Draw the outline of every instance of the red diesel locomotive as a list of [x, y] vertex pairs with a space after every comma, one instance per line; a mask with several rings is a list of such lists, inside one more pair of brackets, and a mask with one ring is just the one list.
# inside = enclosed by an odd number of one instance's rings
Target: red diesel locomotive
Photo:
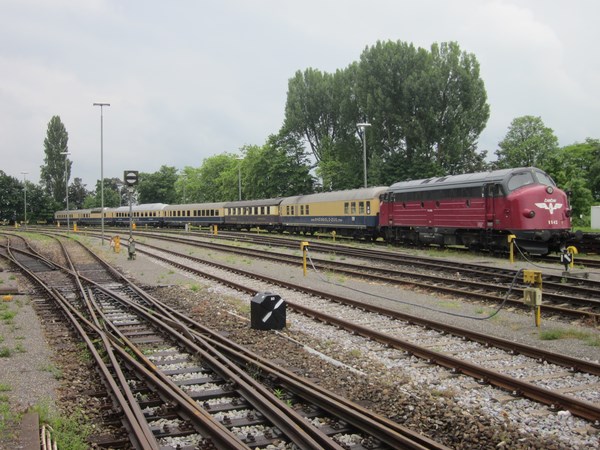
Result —
[[557, 188], [553, 180], [540, 169], [529, 167], [415, 180], [395, 183], [382, 196], [379, 221], [381, 235], [389, 242], [401, 242], [444, 245], [461, 245], [475, 249], [482, 248], [504, 250], [508, 249], [508, 237], [514, 234], [518, 246], [530, 253], [545, 254], [551, 251], [559, 251], [570, 236], [571, 220], [571, 211], [566, 193]]

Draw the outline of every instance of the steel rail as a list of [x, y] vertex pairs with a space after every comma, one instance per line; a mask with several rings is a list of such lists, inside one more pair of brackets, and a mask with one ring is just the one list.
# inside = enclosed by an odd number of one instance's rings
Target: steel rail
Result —
[[[192, 407], [190, 400], [181, 390], [165, 383], [157, 376], [155, 372], [141, 365], [121, 347], [117, 339], [110, 335], [105, 337], [111, 341], [113, 350], [131, 367], [138, 373], [142, 374], [142, 378], [150, 381], [155, 388], [163, 395], [163, 400], [176, 402], [186, 413], [190, 417], [195, 418], [194, 423], [197, 426], [209, 436], [219, 448], [245, 450], [249, 448], [212, 417], [200, 409]], [[67, 303], [67, 308], [90, 328], [96, 331], [97, 334], [105, 335], [105, 333], [84, 317], [71, 305]], [[153, 436], [149, 428], [144, 417], [144, 424], [147, 431]], [[133, 404], [137, 405], [137, 401], [132, 396]]]
[[144, 308], [121, 295], [97, 284], [96, 288], [111, 296], [143, 316], [145, 320], [153, 323], [163, 331], [167, 333], [194, 353], [201, 357], [208, 365], [225, 379], [233, 380], [237, 389], [243, 392], [243, 396], [251, 401], [254, 406], [300, 448], [305, 449], [321, 449], [344, 450], [341, 446], [333, 442], [330, 438], [307, 421], [301, 416], [278, 399], [275, 395], [230, 361], [223, 355], [215, 351], [210, 352], [203, 348], [199, 347], [195, 341], [164, 322], [161, 317], [150, 313]]
[[[600, 376], [600, 364], [563, 355], [545, 352], [535, 347], [529, 346], [501, 338], [496, 338], [485, 334], [467, 330], [463, 328], [443, 324], [387, 308], [368, 304], [342, 296], [327, 293], [316, 289], [312, 289], [300, 284], [289, 282], [220, 264], [210, 261], [210, 262], [169, 250], [159, 249], [158, 250], [175, 256], [209, 265], [231, 272], [293, 290], [305, 293], [359, 309], [384, 315], [436, 330], [459, 336], [463, 336], [481, 343], [490, 343], [499, 348], [513, 350], [521, 354], [596, 375]], [[215, 276], [202, 271], [171, 260], [164, 259], [170, 264], [203, 277], [214, 279], [237, 290], [253, 295], [257, 293], [255, 290], [221, 277]], [[161, 258], [156, 255], [137, 249], [141, 252], [155, 258]]]
[[[366, 274], [364, 267], [357, 264], [342, 262], [335, 262], [335, 267], [332, 262], [314, 258], [315, 267], [362, 278], [367, 277], [374, 279], [406, 286], [411, 286], [458, 295], [498, 302], [503, 300], [503, 297], [492, 293], [470, 291], [457, 286], [463, 285], [473, 289], [481, 289], [494, 292], [507, 292], [508, 288], [502, 285], [486, 283], [479, 281], [462, 280], [412, 272], [406, 272], [395, 269], [375, 268], [366, 269], [372, 273]], [[556, 304], [544, 303], [543, 311], [557, 314], [583, 317], [598, 323], [600, 322], [600, 312], [566, 308], [557, 304], [575, 304], [581, 307], [591, 307], [600, 308], [600, 300], [574, 297], [572, 292], [568, 295], [545, 291], [544, 298]], [[303, 257], [292, 255], [282, 255], [264, 250], [248, 250], [234, 247], [169, 237], [152, 237], [156, 239], [179, 243], [187, 243], [220, 251], [238, 253], [255, 257], [259, 254], [261, 259], [265, 259], [277, 262], [288, 261], [301, 263]], [[501, 277], [511, 281], [517, 272], [504, 270], [491, 272], [491, 270], [481, 270], [468, 269], [473, 273], [490, 277]], [[526, 306], [522, 302], [524, 288], [518, 287], [512, 287], [513, 291], [520, 294], [517, 299], [508, 298], [507, 302], [522, 309]], [[600, 284], [596, 287], [570, 286], [571, 291], [578, 291], [589, 295], [597, 294]], [[547, 276], [544, 287], [551, 286], [558, 290], [564, 290], [565, 286], [559, 281], [549, 281]], [[460, 264], [451, 266], [443, 264], [446, 269], [456, 271]], [[165, 251], [151, 244], [144, 243], [145, 246]], [[446, 285], [431, 284], [441, 281]]]
[[[302, 394], [301, 396], [313, 402], [337, 417], [341, 417], [358, 428], [382, 440], [395, 448], [418, 449], [448, 449], [440, 444], [366, 410], [361, 408], [345, 399], [334, 395], [323, 389], [316, 386], [310, 387], [302, 387], [306, 382], [290, 373], [279, 372], [276, 376], [286, 378], [286, 383], [290, 385], [290, 390]], [[194, 343], [201, 343], [203, 348], [218, 359], [230, 365], [229, 358], [238, 352], [232, 352], [230, 348], [237, 347], [240, 352], [252, 353], [232, 342], [229, 348], [215, 341], [221, 351], [212, 348], [211, 342], [196, 332], [192, 334], [181, 321], [190, 321], [187, 317], [178, 313], [155, 299], [132, 283], [125, 279], [132, 289], [148, 303], [153, 306], [158, 308], [162, 317], [158, 316], [154, 310], [149, 310], [102, 286], [96, 287], [122, 303], [139, 311], [146, 311], [145, 315], [149, 320], [156, 321], [163, 331], [169, 328], [164, 326], [164, 321], [168, 321], [173, 329], [179, 331]], [[136, 353], [138, 358], [150, 366], [154, 366], [117, 328], [113, 326], [107, 318], [103, 317], [104, 323], [111, 327], [120, 341], [124, 342]], [[257, 355], [250, 357], [238, 353], [238, 358], [245, 358], [248, 362], [256, 361]], [[323, 396], [327, 397], [327, 406], [323, 404]], [[100, 309], [95, 305], [99, 314], [103, 315]], [[106, 264], [101, 258], [97, 258], [101, 263]], [[197, 403], [190, 399], [195, 408]], [[90, 293], [91, 301], [95, 304], [93, 297]], [[230, 355], [226, 357], [222, 354], [226, 352]], [[269, 364], [265, 363], [265, 370]], [[307, 422], [302, 419], [301, 424]]]
[[[243, 366], [251, 365], [259, 368], [265, 373], [279, 380], [287, 389], [308, 400], [337, 417], [341, 417], [348, 422], [378, 438], [394, 448], [429, 449], [447, 449], [447, 447], [386, 418], [379, 415], [343, 397], [337, 395], [291, 372], [217, 333], [155, 299], [151, 299], [154, 304], [168, 310], [173, 315], [190, 326], [194, 328], [194, 339], [200, 341], [207, 349], [216, 348], [230, 359], [238, 360], [238, 365]], [[175, 326], [182, 326], [177, 321]], [[169, 320], [165, 315], [165, 320]]]
[[[570, 411], [574, 414], [600, 424], [600, 408], [591, 403], [582, 401], [535, 386], [529, 383], [519, 381], [493, 371], [429, 350], [414, 345], [410, 343], [398, 340], [397, 345], [401, 348], [406, 349], [414, 354], [450, 368], [455, 368], [466, 374], [488, 382], [501, 388], [520, 393], [524, 396], [551, 406], [561, 406]], [[229, 267], [223, 265], [223, 269], [278, 285], [349, 305], [365, 310], [371, 310], [372, 307], [343, 297], [327, 294], [317, 290], [308, 289], [303, 286], [278, 280], [270, 277], [262, 276]], [[597, 364], [561, 355], [547, 354], [544, 359], [564, 366], [581, 368], [588, 367], [597, 375], [600, 369]], [[209, 275], [201, 271], [197, 271], [182, 264], [169, 261], [169, 263], [202, 276], [216, 279], [243, 292], [256, 293], [256, 291], [233, 282]], [[288, 302], [289, 307], [299, 312], [319, 315], [327, 318], [329, 323], [350, 326], [343, 321], [308, 309], [300, 305]], [[441, 326], [429, 321], [427, 327], [435, 329], [453, 330], [453, 334], [463, 335], [463, 330], [457, 327]], [[528, 346], [511, 342], [509, 347], [528, 355]], [[380, 338], [385, 342], [391, 338], [387, 335], [381, 334]], [[177, 254], [180, 258], [195, 259], [187, 255]], [[482, 343], [488, 339], [483, 334], [479, 334]], [[168, 253], [178, 253], [162, 249], [160, 251]], [[416, 322], [418, 318], [406, 315]], [[373, 307], [373, 311], [384, 309]], [[530, 352], [540, 355], [540, 351]], [[356, 326], [356, 330], [360, 330], [360, 326]], [[494, 338], [498, 342], [502, 342], [498, 338]], [[471, 332], [472, 336], [478, 335]]]
[[[300, 448], [308, 450], [317, 449], [343, 450], [341, 447], [295, 412], [288, 408], [263, 386], [257, 383], [244, 372], [234, 365], [219, 362], [190, 341], [187, 336], [181, 335], [174, 330], [167, 327], [154, 316], [144, 311], [136, 304], [115, 292], [78, 273], [78, 276], [105, 293], [134, 309], [140, 314], [144, 315], [146, 320], [152, 322], [162, 330], [168, 332], [180, 342], [184, 342], [194, 352], [199, 354], [213, 366], [213, 370], [217, 371], [226, 379], [234, 379], [237, 386], [243, 392], [245, 397], [252, 400], [253, 405], [266, 417], [279, 428]], [[133, 284], [107, 264], [97, 254], [91, 252], [95, 259], [99, 261], [103, 266], [108, 267], [114, 272], [116, 276], [132, 287]], [[189, 404], [194, 404], [200, 412], [206, 413], [190, 399]], [[155, 369], [154, 365], [145, 358], [149, 365]], [[79, 241], [74, 241], [84, 247]], [[68, 271], [68, 268], [61, 268]], [[225, 357], [220, 358], [226, 361]]]
[[71, 314], [67, 307], [68, 303], [61, 294], [56, 291], [51, 289], [36, 275], [16, 260], [10, 250], [10, 246], [7, 246], [8, 253], [13, 263], [19, 267], [27, 276], [45, 291], [47, 295], [57, 303], [69, 318], [86, 344], [95, 361], [101, 372], [103, 378], [111, 395], [115, 401], [122, 409], [124, 420], [122, 422], [133, 438], [133, 444], [139, 449], [158, 449], [155, 443], [150, 442], [143, 426], [138, 421], [138, 417], [130, 407], [113, 378], [108, 368], [97, 351], [92, 341]]

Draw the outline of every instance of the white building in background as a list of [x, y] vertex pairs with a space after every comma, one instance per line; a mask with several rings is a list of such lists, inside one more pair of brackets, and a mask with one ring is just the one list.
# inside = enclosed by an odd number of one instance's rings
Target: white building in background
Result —
[[591, 209], [591, 228], [594, 229], [600, 229], [600, 206], [592, 206]]

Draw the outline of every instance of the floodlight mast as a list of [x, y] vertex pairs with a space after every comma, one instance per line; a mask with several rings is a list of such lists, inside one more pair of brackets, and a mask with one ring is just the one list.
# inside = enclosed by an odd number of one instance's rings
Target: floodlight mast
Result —
[[371, 124], [366, 122], [362, 123], [357, 123], [357, 127], [358, 127], [362, 130], [363, 150], [363, 159], [364, 181], [364, 187], [366, 188], [368, 187], [367, 182], [367, 165], [366, 142], [366, 128], [372, 125]]
[[95, 106], [100, 106], [101, 114], [101, 142], [100, 140], [101, 148], [101, 245], [104, 245], [104, 218], [105, 214], [104, 209], [104, 186], [103, 163], [103, 107], [111, 105], [108, 103], [97, 102], [92, 104]]

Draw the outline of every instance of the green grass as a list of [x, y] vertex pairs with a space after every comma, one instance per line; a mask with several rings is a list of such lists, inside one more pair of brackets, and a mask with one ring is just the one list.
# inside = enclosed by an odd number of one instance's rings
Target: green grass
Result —
[[89, 448], [87, 441], [88, 436], [92, 433], [93, 429], [91, 426], [86, 424], [85, 416], [81, 410], [76, 411], [71, 415], [66, 417], [59, 415], [56, 411], [52, 410], [47, 403], [37, 404], [33, 409], [39, 414], [41, 423], [49, 424], [53, 431], [53, 436], [57, 443], [57, 447], [63, 450], [85, 450]]
[[56, 366], [52, 364], [47, 364], [49, 365], [42, 366], [40, 369], [41, 371], [50, 372], [56, 380], [62, 379], [63, 375], [62, 370], [56, 367]]
[[0, 434], [4, 434], [6, 432], [11, 428], [11, 423], [17, 418], [10, 409], [10, 405], [9, 405], [7, 396], [2, 395], [0, 398]]
[[2, 347], [0, 347], [0, 358], [7, 358], [11, 356], [12, 352], [9, 347], [4, 346]]
[[540, 332], [540, 340], [576, 339], [583, 341], [588, 345], [596, 347], [600, 347], [600, 336], [584, 331], [573, 329], [560, 330], [558, 329], [548, 329]]
[[0, 392], [7, 392], [12, 390], [11, 386], [7, 384], [3, 383], [0, 383]]
[[17, 312], [13, 310], [9, 310], [7, 309], [1, 312], [0, 313], [0, 320], [3, 320], [6, 324], [12, 323], [13, 318], [16, 316]]

